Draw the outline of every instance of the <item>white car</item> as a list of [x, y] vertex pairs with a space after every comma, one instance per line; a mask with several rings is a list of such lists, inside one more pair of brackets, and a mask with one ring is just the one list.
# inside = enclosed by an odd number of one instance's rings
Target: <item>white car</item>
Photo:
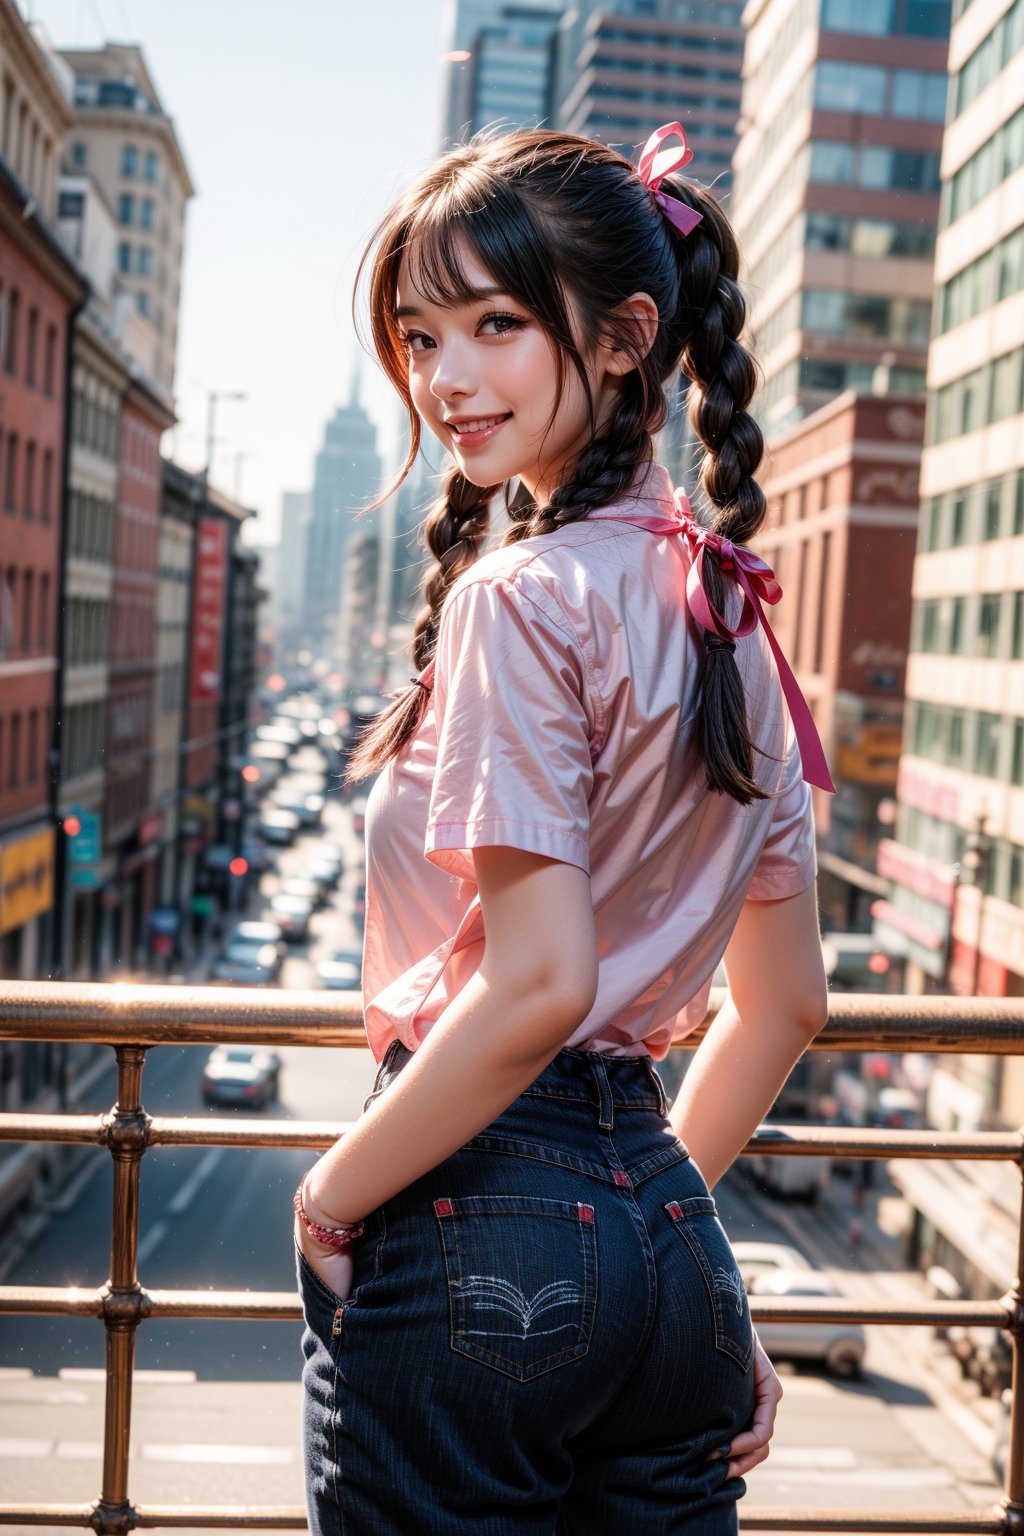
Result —
[[302, 897], [282, 893], [278, 893], [270, 899], [270, 912], [273, 920], [278, 923], [288, 941], [301, 942], [307, 938], [309, 923], [313, 910], [312, 903]]
[[811, 1272], [813, 1267], [808, 1259], [796, 1249], [784, 1244], [753, 1241], [740, 1241], [730, 1244], [744, 1284], [749, 1292], [755, 1280], [765, 1273], [780, 1269], [801, 1272]]
[[240, 1103], [263, 1107], [277, 1096], [282, 1061], [277, 1052], [261, 1047], [218, 1045], [212, 1051], [204, 1068], [202, 1088], [205, 1103]]
[[228, 945], [215, 960], [211, 972], [211, 980], [238, 985], [271, 985], [277, 981], [280, 968], [280, 956], [275, 945], [270, 943], [256, 945], [244, 942], [236, 942]]
[[[866, 1346], [864, 1330], [859, 1324], [843, 1322], [826, 1323], [794, 1321], [790, 1322], [757, 1322], [756, 1331], [765, 1351], [772, 1360], [822, 1360], [831, 1374], [851, 1380], [861, 1374]], [[767, 1298], [796, 1297], [821, 1298], [840, 1297], [840, 1293], [826, 1276], [811, 1270], [792, 1270], [772, 1268], [757, 1276], [749, 1288], [750, 1297]]]

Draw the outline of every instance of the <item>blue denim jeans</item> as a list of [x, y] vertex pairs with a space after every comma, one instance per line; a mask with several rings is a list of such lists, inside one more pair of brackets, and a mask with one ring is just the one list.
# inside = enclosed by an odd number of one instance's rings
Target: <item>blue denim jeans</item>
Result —
[[[649, 1059], [610, 1057], [566, 1048], [515, 1103], [457, 1153], [371, 1214], [356, 1254], [353, 1290], [342, 1303], [295, 1248], [303, 1315], [303, 1437], [309, 1523], [313, 1536], [710, 1536], [734, 1536], [744, 1482], [708, 1456], [749, 1424], [753, 1410], [753, 1338], [745, 1291], [705, 1182], [668, 1122], [662, 1083]], [[371, 1099], [380, 1094], [411, 1057], [396, 1041], [383, 1060]]]

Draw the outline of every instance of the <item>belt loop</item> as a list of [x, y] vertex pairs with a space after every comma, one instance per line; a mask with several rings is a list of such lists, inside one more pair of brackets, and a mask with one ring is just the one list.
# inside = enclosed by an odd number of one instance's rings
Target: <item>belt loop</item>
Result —
[[659, 1072], [651, 1057], [646, 1058], [649, 1072], [658, 1095], [659, 1105], [659, 1110], [662, 1116], [666, 1116], [668, 1112], [668, 1104], [664, 1084]]
[[599, 1108], [599, 1128], [610, 1132], [614, 1127], [614, 1118], [613, 1103], [608, 1074], [603, 1058], [599, 1052], [591, 1050], [590, 1054], [592, 1067], [598, 1092]]

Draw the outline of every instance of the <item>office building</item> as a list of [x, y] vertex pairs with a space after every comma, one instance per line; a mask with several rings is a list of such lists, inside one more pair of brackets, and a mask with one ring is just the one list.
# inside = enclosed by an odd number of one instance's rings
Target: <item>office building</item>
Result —
[[552, 125], [608, 143], [634, 160], [653, 130], [667, 121], [680, 120], [695, 156], [685, 172], [724, 198], [731, 183], [731, 163], [737, 140], [744, 39], [741, 18], [742, 4], [721, 0], [685, 4], [680, 0], [625, 0], [611, 8], [584, 3], [566, 10], [554, 45], [551, 86]]
[[[906, 956], [908, 990], [1024, 996], [1024, 95], [1024, 6], [977, 0], [957, 8], [950, 43], [950, 113], [942, 148], [942, 206], [936, 253], [936, 318], [928, 359], [928, 420], [921, 471], [921, 527], [913, 578], [913, 612], [907, 681], [908, 715], [894, 832], [878, 863], [890, 883], [890, 898], [877, 909], [878, 933]], [[1024, 1071], [1009, 1058], [998, 1075], [979, 1057], [946, 1066], [940, 1078], [947, 1112], [965, 1126], [995, 1119], [1017, 1124], [1024, 1115]]]
[[939, 171], [947, 85], [949, 0], [748, 0], [742, 18], [745, 35], [741, 133], [735, 156], [731, 214], [743, 252], [742, 278], [751, 307], [749, 326], [766, 381], [754, 407], [769, 433], [787, 427], [848, 388], [870, 390], [877, 365], [886, 364], [889, 389], [897, 393], [924, 389], [931, 312], [934, 235], [938, 217]]
[[305, 632], [311, 643], [329, 648], [338, 640], [342, 583], [347, 541], [354, 528], [365, 534], [372, 519], [356, 519], [356, 514], [371, 501], [381, 488], [381, 464], [376, 445], [376, 427], [360, 402], [358, 378], [354, 376], [348, 405], [338, 408], [325, 428], [323, 445], [316, 458], [312, 513], [307, 530], [304, 615]]
[[162, 388], [169, 391], [174, 384], [186, 205], [195, 192], [173, 122], [161, 101], [140, 49], [134, 45], [108, 44], [101, 48], [64, 50], [60, 55], [74, 73], [74, 122], [65, 144], [65, 168], [72, 173], [88, 172], [101, 189], [118, 222], [117, 291], [130, 294], [137, 308], [150, 320], [159, 339], [152, 374]]

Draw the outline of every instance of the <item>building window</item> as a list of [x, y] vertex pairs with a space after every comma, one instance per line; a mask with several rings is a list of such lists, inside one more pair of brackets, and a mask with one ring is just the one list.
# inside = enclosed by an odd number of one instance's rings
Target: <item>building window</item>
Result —
[[38, 643], [40, 651], [44, 653], [48, 652], [50, 639], [50, 577], [48, 573], [42, 573], [40, 580], [39, 606], [38, 617]]
[[50, 523], [52, 519], [53, 471], [53, 452], [50, 448], [43, 452], [40, 510], [43, 523]]
[[56, 353], [57, 333], [56, 326], [50, 324], [47, 328], [44, 367], [44, 392], [48, 397], [53, 398], [55, 387]]
[[132, 247], [130, 243], [126, 242], [121, 242], [118, 246], [118, 268], [121, 273], [130, 273], [132, 261]]
[[28, 782], [33, 783], [37, 781], [39, 776], [39, 713], [38, 709], [31, 709], [28, 716], [28, 734], [27, 747], [28, 751], [27, 774]]
[[9, 433], [7, 439], [6, 457], [4, 481], [4, 508], [9, 513], [14, 513], [16, 509], [16, 482], [18, 447], [18, 434]]
[[76, 169], [84, 169], [87, 165], [87, 146], [81, 142], [75, 142], [71, 147], [71, 160], [72, 166]]
[[118, 208], [118, 216], [120, 224], [124, 226], [131, 226], [134, 220], [134, 197], [130, 194], [122, 194], [119, 199]]
[[151, 275], [152, 269], [152, 252], [151, 248], [144, 246], [140, 246], [138, 250], [138, 271], [142, 276], [147, 276]]
[[4, 367], [8, 373], [14, 374], [16, 370], [17, 356], [17, 336], [20, 304], [18, 291], [10, 290], [7, 299], [6, 312], [1, 319], [5, 322], [4, 349]]
[[21, 600], [21, 624], [20, 647], [23, 655], [29, 655], [33, 649], [32, 618], [34, 587], [34, 578], [32, 570], [26, 569], [23, 574]]
[[35, 502], [35, 484], [37, 449], [36, 443], [31, 441], [26, 444], [24, 478], [24, 514], [27, 519], [34, 518], [36, 509]]
[[10, 718], [10, 734], [8, 772], [8, 789], [13, 790], [18, 788], [20, 783], [21, 761], [21, 717], [20, 712], [14, 712]]
[[139, 292], [136, 296], [137, 307], [140, 313], [148, 317], [149, 313], [149, 296], [144, 292]]
[[154, 201], [150, 198], [142, 198], [140, 205], [140, 227], [145, 230], [152, 230], [154, 227], [155, 213], [155, 206]]
[[26, 362], [26, 382], [29, 387], [34, 388], [36, 384], [36, 374], [39, 316], [38, 309], [34, 306], [28, 310]]
[[151, 150], [146, 152], [144, 162], [144, 179], [149, 183], [153, 184], [158, 181], [159, 169], [159, 159], [157, 153]]
[[138, 172], [138, 151], [136, 145], [126, 144], [122, 147], [121, 164], [121, 176], [134, 179]]

